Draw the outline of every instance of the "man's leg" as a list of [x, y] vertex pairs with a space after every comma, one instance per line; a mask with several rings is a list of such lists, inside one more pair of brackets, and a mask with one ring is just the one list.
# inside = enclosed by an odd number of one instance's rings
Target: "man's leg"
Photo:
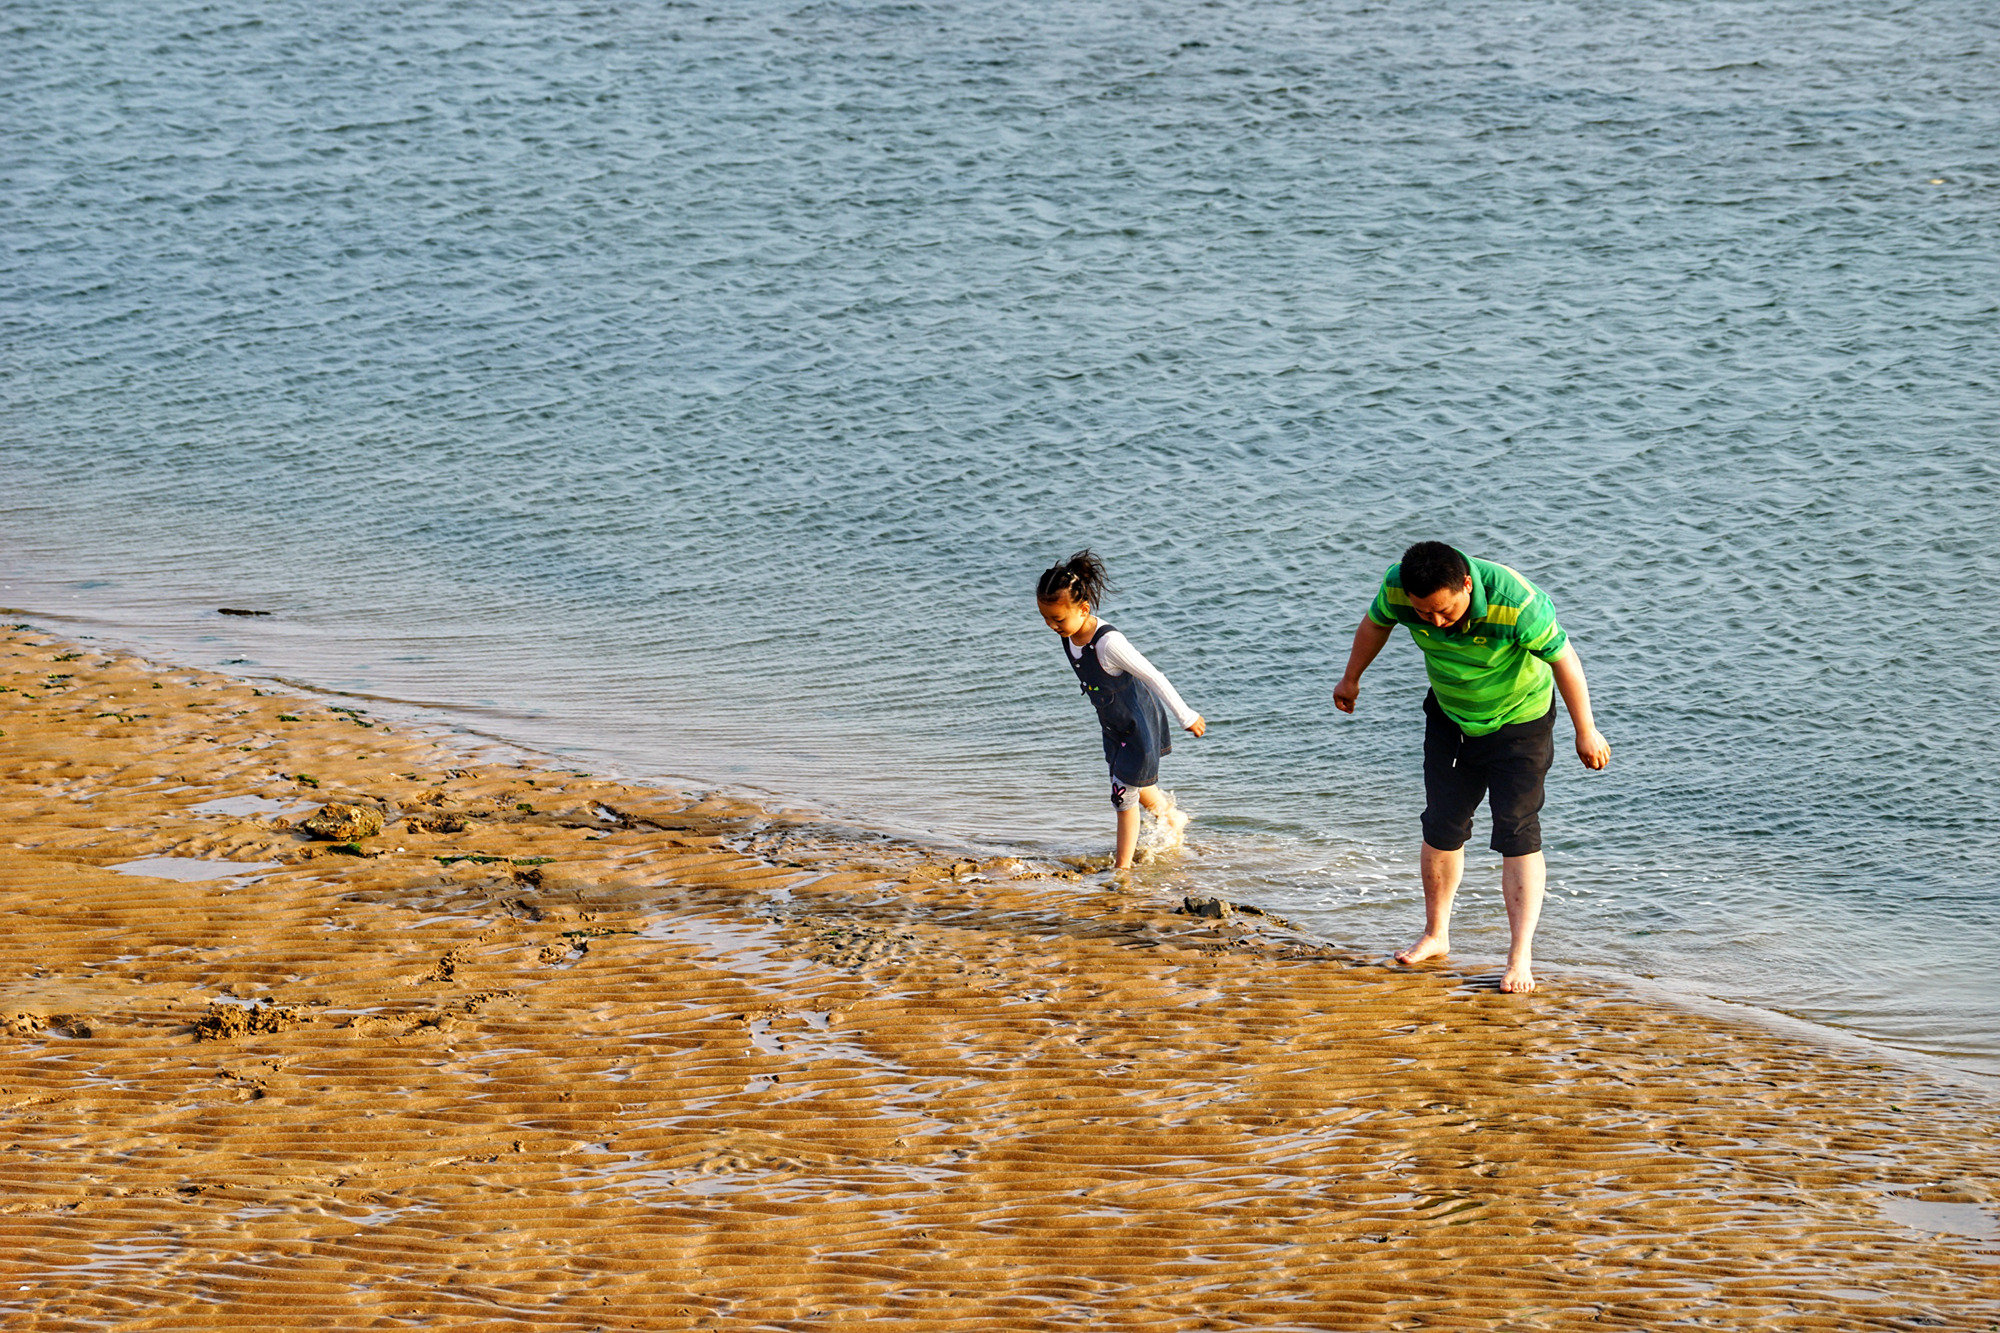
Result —
[[1544, 779], [1553, 758], [1553, 701], [1547, 713], [1535, 722], [1506, 725], [1492, 738], [1496, 749], [1503, 751], [1489, 766], [1493, 828], [1492, 846], [1503, 858], [1502, 888], [1511, 934], [1510, 951], [1500, 990], [1520, 994], [1537, 989], [1531, 968], [1533, 938], [1543, 903], [1546, 873], [1539, 816], [1544, 803]]
[[1426, 930], [1420, 939], [1395, 955], [1396, 961], [1408, 964], [1446, 955], [1449, 947], [1449, 923], [1453, 900], [1463, 872], [1465, 842], [1470, 835], [1474, 814], [1486, 788], [1480, 774], [1458, 763], [1466, 740], [1437, 704], [1433, 693], [1424, 700], [1426, 723], [1423, 758], [1426, 805], [1421, 818], [1423, 837], [1420, 864], [1425, 901]]
[[1451, 851], [1442, 851], [1425, 842], [1421, 850], [1421, 870], [1425, 901], [1426, 924], [1424, 934], [1418, 941], [1395, 955], [1396, 962], [1409, 964], [1447, 955], [1449, 948], [1449, 925], [1453, 901], [1463, 872], [1464, 852], [1462, 847]]
[[1510, 953], [1500, 989], [1505, 992], [1530, 992], [1537, 987], [1531, 971], [1532, 944], [1544, 897], [1545, 883], [1545, 859], [1540, 850], [1529, 854], [1503, 857], [1502, 889], [1511, 935]]

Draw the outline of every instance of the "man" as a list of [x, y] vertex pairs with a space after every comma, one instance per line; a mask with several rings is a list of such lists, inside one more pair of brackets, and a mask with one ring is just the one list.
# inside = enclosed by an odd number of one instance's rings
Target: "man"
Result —
[[1463, 872], [1464, 849], [1480, 799], [1490, 793], [1491, 847], [1503, 856], [1502, 884], [1512, 943], [1501, 989], [1509, 993], [1534, 990], [1530, 953], [1546, 884], [1538, 818], [1553, 752], [1554, 692], [1560, 692], [1575, 729], [1575, 749], [1584, 766], [1599, 771], [1609, 763], [1609, 745], [1594, 726], [1584, 674], [1547, 596], [1511, 568], [1464, 555], [1444, 542], [1424, 541], [1411, 546], [1387, 572], [1375, 599], [1356, 631], [1346, 669], [1332, 696], [1342, 712], [1354, 712], [1361, 676], [1386, 644], [1396, 624], [1406, 624], [1422, 652], [1432, 689], [1425, 698], [1424, 776], [1426, 789], [1421, 860], [1426, 918], [1424, 936], [1394, 957], [1408, 965], [1448, 954], [1451, 905]]

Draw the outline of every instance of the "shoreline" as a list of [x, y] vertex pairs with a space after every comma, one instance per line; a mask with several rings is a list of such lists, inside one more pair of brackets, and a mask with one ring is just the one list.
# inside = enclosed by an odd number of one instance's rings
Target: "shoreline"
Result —
[[[589, 746], [556, 744], [508, 734], [506, 724], [532, 720], [533, 715], [457, 702], [425, 701], [360, 686], [330, 686], [250, 662], [185, 667], [250, 685], [351, 703], [500, 762], [559, 768], [571, 760], [613, 773], [619, 781], [651, 789], [702, 790], [873, 838], [884, 836], [947, 858], [1025, 857], [1046, 865], [1080, 866], [1109, 859], [1048, 846], [1027, 850], [1014, 842], [928, 828], [884, 816], [880, 811], [828, 803], [793, 787], [765, 786], [701, 772], [652, 768]], [[1612, 963], [1566, 960], [1538, 962], [1538, 973], [1552, 968], [1658, 996], [1679, 1008], [1745, 1018], [1770, 1029], [1836, 1045], [1858, 1043], [1880, 1059], [1966, 1078], [1976, 1086], [2000, 1092], [2000, 1053], [1901, 1045], [1887, 1036], [1779, 1007], [1773, 1000], [1699, 989], [1670, 970], [1653, 974]], [[110, 644], [109, 650], [157, 663], [188, 662], [193, 643], [166, 639], [155, 642], [125, 621], [100, 615], [0, 608], [0, 620], [57, 621], [58, 628], [40, 630], [74, 644]], [[1395, 946], [1321, 934], [1318, 940], [1363, 956], [1386, 959]], [[1468, 974], [1471, 950], [1441, 964], [1455, 975]], [[1499, 959], [1505, 948], [1504, 931], [1488, 942], [1485, 952]], [[241, 676], [229, 674], [231, 665], [255, 669]]]
[[[11, 914], [0, 1081], [5, 1234], [0, 1310], [36, 1329], [267, 1323], [308, 1298], [349, 1326], [817, 1328], [867, 1318], [912, 1327], [1130, 1328], [1653, 1327], [1670, 1318], [1765, 1326], [1989, 1328], [2000, 1319], [2000, 1201], [1991, 1136], [2000, 1090], [1738, 1017], [1649, 1004], [1630, 985], [1558, 968], [1535, 997], [1502, 997], [1477, 974], [1393, 969], [1263, 920], [1192, 918], [1044, 864], [965, 858], [723, 794], [656, 790], [511, 757], [471, 756], [462, 738], [31, 630], [0, 631], [0, 753], [10, 778], [0, 894]], [[341, 797], [391, 817], [387, 831], [340, 847], [293, 822]], [[259, 867], [205, 881], [119, 873], [116, 866], [157, 856]]]

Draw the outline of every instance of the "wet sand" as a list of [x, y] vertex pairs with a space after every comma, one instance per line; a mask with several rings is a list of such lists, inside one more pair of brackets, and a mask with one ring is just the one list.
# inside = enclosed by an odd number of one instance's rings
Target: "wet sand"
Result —
[[[456, 738], [16, 629], [0, 634], [0, 905], [0, 1322], [10, 1329], [458, 1328], [812, 1329], [863, 1323], [917, 1329], [1981, 1329], [2000, 1328], [2000, 1090], [1921, 1062], [1669, 1007], [1545, 962], [1537, 996], [1501, 996], [1493, 974], [1387, 968], [1251, 916], [1208, 920], [1057, 867], [973, 861], [713, 795], [648, 790], [552, 768], [473, 758]], [[293, 826], [330, 800], [378, 809], [388, 828], [344, 847]]]

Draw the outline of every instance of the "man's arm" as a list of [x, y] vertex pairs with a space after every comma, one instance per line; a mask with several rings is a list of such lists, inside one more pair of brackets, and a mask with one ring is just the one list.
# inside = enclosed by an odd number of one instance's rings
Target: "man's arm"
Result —
[[1608, 742], [1595, 727], [1584, 672], [1573, 646], [1565, 646], [1562, 654], [1551, 663], [1556, 686], [1572, 719], [1575, 730], [1575, 748], [1582, 763], [1590, 769], [1601, 770], [1607, 766], [1610, 754]]
[[1348, 662], [1343, 676], [1333, 692], [1334, 705], [1342, 712], [1353, 713], [1358, 696], [1360, 677], [1389, 640], [1394, 627], [1379, 624], [1370, 616], [1364, 615], [1355, 633]]

